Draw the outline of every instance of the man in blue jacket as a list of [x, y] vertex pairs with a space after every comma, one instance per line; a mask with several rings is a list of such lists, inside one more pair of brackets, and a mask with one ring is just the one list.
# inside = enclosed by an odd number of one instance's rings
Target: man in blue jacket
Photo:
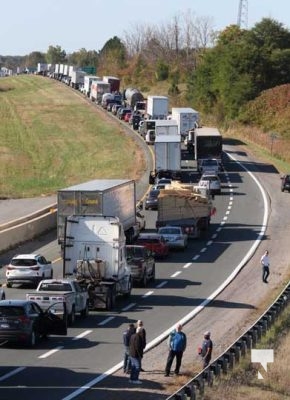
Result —
[[166, 364], [165, 371], [165, 376], [168, 377], [170, 373], [170, 371], [174, 358], [176, 358], [176, 364], [175, 369], [174, 371], [175, 375], [179, 375], [180, 368], [183, 355], [183, 351], [184, 352], [186, 348], [186, 344], [187, 340], [186, 336], [182, 331], [182, 326], [181, 324], [177, 324], [176, 329], [172, 332], [170, 333], [168, 341], [169, 347], [169, 352]]

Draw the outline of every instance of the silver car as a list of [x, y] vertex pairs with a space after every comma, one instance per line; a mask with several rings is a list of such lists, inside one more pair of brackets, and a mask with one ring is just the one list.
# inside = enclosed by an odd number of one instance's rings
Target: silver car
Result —
[[180, 249], [184, 249], [187, 247], [188, 243], [188, 235], [183, 233], [183, 231], [181, 227], [177, 226], [163, 226], [165, 227], [160, 227], [158, 230], [158, 234], [162, 235], [165, 240], [170, 248]]
[[221, 194], [221, 183], [220, 179], [218, 175], [214, 173], [207, 173], [203, 174], [198, 184], [199, 187], [206, 187], [209, 191], [210, 194]]

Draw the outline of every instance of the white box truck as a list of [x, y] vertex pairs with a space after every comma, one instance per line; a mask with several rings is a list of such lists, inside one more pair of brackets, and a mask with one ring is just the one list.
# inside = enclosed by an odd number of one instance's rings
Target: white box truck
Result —
[[147, 98], [147, 109], [146, 111], [148, 120], [149, 119], [166, 119], [168, 115], [169, 104], [169, 100], [168, 97], [164, 96], [149, 95]]
[[101, 80], [95, 80], [97, 81], [92, 81], [90, 91], [90, 97], [91, 101], [98, 103], [96, 104], [101, 104], [103, 95], [106, 93], [110, 93], [110, 84]]
[[91, 87], [92, 82], [97, 80], [101, 80], [101, 78], [95, 75], [85, 75], [84, 80], [84, 88], [83, 93], [88, 97], [90, 97], [90, 93]]
[[181, 136], [184, 140], [190, 130], [197, 128], [199, 123], [199, 112], [191, 108], [185, 107], [177, 108], [179, 107], [173, 107], [172, 109], [172, 113], [171, 118], [177, 121], [179, 132]]
[[70, 215], [110, 216], [118, 217], [124, 229], [129, 244], [139, 234], [140, 226], [136, 218], [136, 191], [135, 180], [113, 179], [98, 179], [69, 187], [58, 191], [57, 196], [57, 233], [59, 245], [63, 243], [66, 220]]

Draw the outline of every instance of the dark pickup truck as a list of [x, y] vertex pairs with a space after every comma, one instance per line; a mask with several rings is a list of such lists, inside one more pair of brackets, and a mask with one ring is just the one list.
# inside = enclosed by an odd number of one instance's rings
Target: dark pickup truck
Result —
[[139, 286], [146, 287], [148, 282], [150, 280], [155, 281], [155, 260], [151, 251], [145, 247], [140, 245], [126, 245], [126, 257], [128, 266], [131, 268], [131, 275], [134, 282], [138, 282]]

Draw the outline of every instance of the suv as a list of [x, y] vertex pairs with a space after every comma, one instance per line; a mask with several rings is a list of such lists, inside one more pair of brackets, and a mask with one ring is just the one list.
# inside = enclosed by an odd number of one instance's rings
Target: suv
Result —
[[281, 177], [281, 190], [283, 193], [286, 189], [289, 193], [290, 191], [290, 174], [288, 174]]
[[188, 235], [183, 233], [182, 227], [178, 226], [165, 226], [158, 229], [158, 233], [163, 236], [169, 247], [170, 248], [179, 249], [183, 249], [183, 250], [187, 247], [188, 243]]
[[146, 287], [149, 280], [155, 281], [155, 261], [153, 256], [151, 250], [150, 250], [144, 246], [138, 245], [126, 245], [126, 255], [127, 263], [131, 269], [131, 274], [133, 281], [137, 281], [142, 287]]
[[199, 187], [204, 187], [208, 189], [210, 195], [211, 194], [221, 194], [221, 182], [219, 176], [214, 173], [204, 173], [201, 178], [198, 184]]
[[198, 164], [198, 169], [201, 174], [208, 173], [213, 173], [218, 174], [220, 171], [220, 165], [218, 160], [216, 159], [202, 159]]
[[46, 278], [53, 278], [53, 271], [51, 261], [47, 261], [45, 257], [39, 254], [21, 254], [13, 257], [7, 267], [6, 272], [7, 288], [12, 287], [12, 283], [32, 283], [36, 286], [42, 280]]

